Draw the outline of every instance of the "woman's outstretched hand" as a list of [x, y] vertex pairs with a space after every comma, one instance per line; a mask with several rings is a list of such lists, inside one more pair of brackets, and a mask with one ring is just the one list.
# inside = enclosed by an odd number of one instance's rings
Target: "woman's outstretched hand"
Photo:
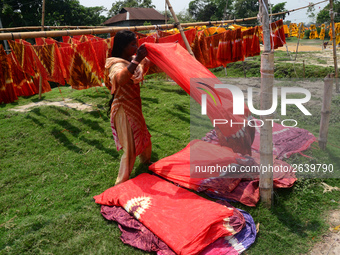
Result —
[[140, 62], [147, 56], [147, 49], [146, 49], [144, 44], [143, 44], [137, 49], [137, 53], [136, 56], [135, 61]]

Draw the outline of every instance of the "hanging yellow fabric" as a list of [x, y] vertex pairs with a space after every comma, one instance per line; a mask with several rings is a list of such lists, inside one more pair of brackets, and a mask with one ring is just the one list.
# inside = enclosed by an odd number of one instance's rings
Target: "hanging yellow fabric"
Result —
[[315, 39], [319, 38], [316, 28], [316, 27], [315, 25], [311, 25], [310, 27], [311, 33], [310, 31], [309, 39]]
[[325, 24], [322, 24], [321, 27], [321, 29], [319, 37], [320, 40], [324, 40], [325, 36]]
[[284, 31], [286, 37], [290, 37], [290, 33], [288, 25], [283, 25]]
[[298, 27], [296, 23], [290, 23], [289, 28], [290, 36], [293, 37], [297, 37], [298, 35]]

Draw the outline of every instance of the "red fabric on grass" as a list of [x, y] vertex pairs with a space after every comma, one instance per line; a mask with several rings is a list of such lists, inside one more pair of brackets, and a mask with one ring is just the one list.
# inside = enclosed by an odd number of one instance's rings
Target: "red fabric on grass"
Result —
[[233, 214], [233, 209], [218, 204], [203, 198], [185, 189], [176, 186], [158, 177], [144, 173], [128, 181], [110, 188], [99, 195], [94, 197], [96, 203], [111, 206], [122, 206], [150, 230], [161, 239], [173, 250], [178, 254], [183, 255], [197, 254], [208, 245], [216, 240], [220, 237], [235, 234], [233, 229], [229, 224], [230, 218]]
[[[150, 170], [164, 178], [180, 185], [183, 187], [207, 193], [219, 198], [232, 200], [240, 202], [248, 206], [255, 206], [259, 200], [259, 181], [258, 176], [254, 175], [253, 180], [237, 178], [217, 178], [207, 179], [210, 177], [216, 177], [219, 173], [214, 173], [209, 176], [202, 176], [205, 178], [193, 178], [190, 174], [190, 162], [193, 166], [198, 165], [228, 165], [234, 163], [241, 164], [236, 159], [241, 157], [231, 151], [229, 148], [199, 140], [195, 140], [190, 143], [182, 150], [172, 155], [162, 159], [149, 166]], [[291, 171], [287, 172], [273, 172], [273, 182], [274, 188], [288, 188], [292, 186], [296, 180], [294, 172]], [[275, 166], [278, 170], [280, 166], [286, 166], [291, 169], [288, 163], [279, 160], [274, 157], [273, 161]], [[252, 157], [257, 164], [260, 164], [260, 156], [258, 152], [253, 151]], [[195, 154], [198, 160], [190, 160], [190, 153]], [[208, 180], [209, 185], [205, 184]]]
[[[238, 155], [231, 150], [231, 149], [199, 140], [193, 140], [182, 150], [170, 156], [164, 158], [156, 162], [149, 166], [149, 169], [160, 176], [176, 183], [186, 188], [197, 190], [202, 180], [209, 177], [216, 177], [220, 175], [217, 173], [212, 173], [208, 177], [206, 173], [202, 174], [195, 174], [195, 165], [201, 166], [214, 164], [227, 165], [233, 163], [237, 163], [236, 158]], [[230, 192], [237, 186], [241, 179], [236, 178], [232, 179], [223, 178], [225, 181], [224, 189]], [[192, 169], [190, 169], [190, 164], [192, 164]], [[190, 173], [192, 173], [193, 178], [192, 178]], [[189, 157], [191, 153], [193, 156]]]

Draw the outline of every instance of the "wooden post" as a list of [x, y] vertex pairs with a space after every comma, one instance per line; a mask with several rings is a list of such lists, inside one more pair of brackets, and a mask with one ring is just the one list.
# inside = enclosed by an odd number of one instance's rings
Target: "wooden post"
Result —
[[[45, 0], [43, 0], [42, 9], [42, 16], [41, 27], [41, 31], [44, 31], [44, 27], [45, 11]], [[40, 74], [39, 81], [39, 99], [41, 99], [42, 93], [42, 77]]]
[[303, 60], [303, 77], [305, 80], [305, 60]]
[[165, 0], [165, 24], [167, 24], [167, 4]]
[[338, 80], [338, 67], [337, 63], [336, 46], [336, 37], [335, 30], [334, 17], [333, 4], [333, 0], [330, 0], [330, 15], [332, 27], [333, 45], [333, 56], [334, 62], [335, 74], [336, 88], [336, 92], [339, 93], [340, 93], [340, 88]]
[[334, 76], [334, 74], [329, 74], [325, 77], [324, 82], [324, 89], [322, 106], [321, 115], [320, 128], [318, 141], [320, 149], [324, 150], [326, 149], [327, 139], [329, 124], [331, 110], [332, 92]]
[[184, 41], [186, 47], [189, 53], [194, 57], [195, 57], [193, 52], [192, 51], [187, 39], [185, 35], [181, 25], [171, 5], [169, 1], [170, 0], [166, 0], [166, 2], [171, 13], [179, 30]]
[[[7, 40], [4, 40], [4, 43], [6, 54], [9, 50], [9, 48]], [[3, 27], [1, 19], [1, 16], [0, 18], [0, 26], [1, 30]], [[4, 33], [2, 30], [1, 33]]]
[[[274, 52], [271, 50], [269, 20], [268, 7], [268, 0], [261, 1], [261, 7], [264, 47], [264, 51], [261, 56], [261, 109], [263, 110], [270, 109], [272, 105], [272, 96], [274, 77]], [[264, 204], [265, 207], [270, 208], [272, 204], [273, 188], [273, 172], [271, 171], [273, 166], [273, 155], [272, 132], [271, 121], [264, 121], [268, 118], [271, 119], [271, 116], [265, 115], [267, 116], [261, 116], [261, 120], [265, 123], [261, 128], [260, 137], [260, 161], [261, 165], [267, 167], [267, 172], [263, 167], [260, 172], [260, 194], [261, 200]]]
[[241, 61], [243, 62], [243, 66], [244, 78], [246, 78], [246, 72], [245, 65], [245, 61]]
[[301, 28], [301, 24], [300, 26], [301, 22], [299, 25], [298, 39], [296, 51], [295, 57], [295, 61], [297, 58], [298, 50], [300, 38]]

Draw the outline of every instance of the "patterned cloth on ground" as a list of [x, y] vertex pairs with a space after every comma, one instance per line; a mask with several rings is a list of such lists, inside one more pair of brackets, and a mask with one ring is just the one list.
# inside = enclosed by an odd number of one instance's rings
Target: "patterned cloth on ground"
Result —
[[[101, 205], [101, 213], [105, 219], [118, 222], [118, 226], [122, 233], [120, 238], [124, 243], [148, 252], [157, 252], [158, 255], [175, 255], [175, 253], [160, 239], [153, 233], [121, 207], [115, 206], [109, 206]], [[242, 210], [234, 208], [234, 214], [231, 218], [230, 225], [237, 229], [241, 228], [241, 230], [236, 234], [232, 236], [224, 237], [219, 238], [208, 246], [199, 254], [204, 255], [240, 254], [254, 243], [256, 236], [256, 226], [250, 214]], [[224, 201], [217, 201], [217, 203], [231, 207], [231, 205]]]
[[168, 245], [175, 253], [188, 255], [193, 254], [198, 254], [208, 245], [221, 237], [233, 235], [237, 233], [234, 228], [229, 224], [234, 213], [233, 208], [220, 205], [199, 196], [187, 190], [172, 184], [165, 180], [153, 175], [143, 173], [136, 177], [113, 187], [94, 197], [96, 203], [110, 206], [114, 205], [123, 207]]

